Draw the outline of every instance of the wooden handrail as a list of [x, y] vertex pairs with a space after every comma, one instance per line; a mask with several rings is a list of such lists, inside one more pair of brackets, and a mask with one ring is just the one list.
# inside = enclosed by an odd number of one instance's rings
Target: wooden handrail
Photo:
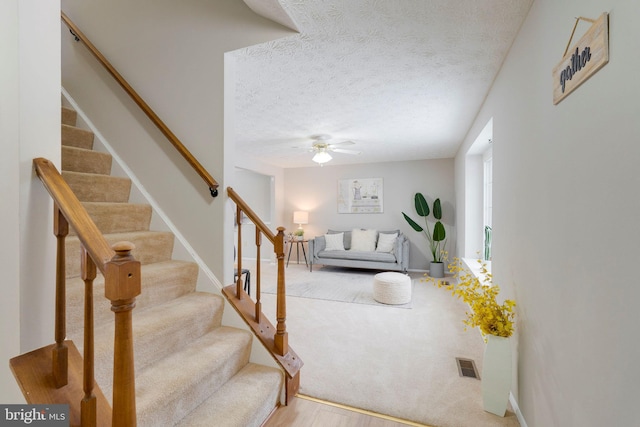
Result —
[[49, 160], [42, 158], [37, 158], [33, 161], [36, 173], [71, 227], [75, 229], [79, 240], [102, 273], [104, 273], [106, 263], [113, 258], [115, 252], [110, 246], [86, 211], [84, 207], [79, 201], [53, 164]]
[[141, 265], [131, 254], [134, 247], [130, 242], [118, 242], [111, 247], [52, 162], [41, 157], [33, 160], [36, 173], [54, 201], [54, 233], [57, 239], [55, 337], [56, 343], [52, 349], [52, 375], [56, 388], [62, 388], [68, 384], [68, 349], [66, 339], [66, 308], [65, 239], [69, 231], [69, 227], [73, 227], [81, 244], [81, 275], [85, 285], [84, 336], [83, 386], [84, 396], [80, 405], [82, 427], [96, 427], [98, 405], [94, 389], [94, 376], [93, 285], [97, 267], [103, 273], [105, 280], [105, 297], [111, 301], [111, 309], [115, 314], [112, 414], [102, 414], [103, 419], [111, 418], [114, 427], [132, 427], [136, 425], [135, 386], [132, 323], [132, 311], [135, 306], [135, 299], [141, 292]]
[[276, 236], [267, 226], [260, 218], [249, 206], [238, 194], [233, 188], [227, 186], [227, 192], [229, 197], [237, 206], [256, 226], [269, 240], [271, 243], [275, 244]]
[[81, 41], [89, 50], [92, 54], [105, 68], [115, 79], [118, 83], [142, 110], [152, 122], [156, 126], [207, 184], [213, 197], [218, 196], [218, 189], [219, 185], [211, 175], [191, 153], [177, 137], [121, 75], [115, 68], [80, 30], [66, 15], [63, 11], [60, 16], [72, 33], [77, 41]]

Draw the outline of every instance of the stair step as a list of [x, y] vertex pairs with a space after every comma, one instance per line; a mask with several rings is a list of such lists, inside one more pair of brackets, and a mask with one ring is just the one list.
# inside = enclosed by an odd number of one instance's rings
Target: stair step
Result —
[[107, 175], [111, 174], [112, 160], [112, 156], [107, 153], [90, 150], [69, 146], [62, 146], [61, 161], [63, 171], [71, 171], [98, 174]]
[[[82, 202], [83, 205], [98, 228], [104, 234], [118, 233], [149, 230], [152, 212], [151, 206], [146, 204], [119, 203], [99, 202]], [[70, 235], [75, 235], [75, 230], [70, 230]]]
[[[262, 425], [279, 403], [284, 383], [282, 370], [249, 363], [253, 338], [251, 332], [221, 325], [225, 301], [220, 295], [196, 291], [199, 268], [196, 263], [172, 259], [174, 236], [169, 232], [149, 231], [152, 212], [150, 205], [130, 204], [131, 179], [110, 176], [113, 160], [110, 154], [93, 150], [94, 133], [76, 126], [78, 115], [73, 109], [62, 107], [62, 175], [109, 243], [128, 241], [135, 245], [132, 255], [141, 263], [142, 292], [136, 299], [136, 307], [133, 311], [133, 332], [137, 421], [139, 426], [177, 425], [184, 426], [218, 426], [241, 427]], [[111, 302], [104, 297], [104, 277], [99, 272], [91, 287], [93, 292], [95, 336], [94, 342], [96, 388], [108, 410], [112, 398], [114, 327], [114, 314], [111, 310]], [[84, 298], [86, 285], [80, 277], [80, 241], [71, 229], [66, 241], [66, 292], [68, 335], [80, 367], [83, 344]], [[99, 424], [111, 418], [110, 414], [98, 417]]]
[[[173, 234], [169, 232], [153, 231], [137, 231], [139, 232], [116, 233], [103, 235], [110, 245], [123, 241], [128, 241], [134, 244], [135, 248], [132, 252], [134, 258], [144, 264], [150, 264], [170, 260], [173, 250], [174, 238]], [[77, 236], [70, 236], [66, 238], [66, 261], [65, 265], [67, 278], [75, 277], [80, 275], [80, 243]]]
[[117, 177], [88, 173], [62, 171], [63, 177], [80, 201], [93, 202], [109, 202], [124, 203], [128, 202], [131, 188], [131, 180], [128, 178]]
[[181, 427], [204, 427], [215, 426], [238, 427], [259, 427], [268, 417], [278, 404], [280, 394], [283, 384], [283, 373], [277, 369], [250, 363], [198, 407], [175, 425]]
[[[218, 390], [248, 363], [251, 348], [252, 336], [248, 331], [222, 326], [192, 342], [183, 349], [161, 360], [157, 363], [138, 373], [136, 380], [136, 403], [138, 415], [138, 427], [151, 426], [174, 425], [202, 403], [213, 393]], [[241, 404], [241, 400], [237, 400], [236, 405]], [[227, 425], [223, 424], [206, 424], [208, 425]]]
[[[143, 310], [133, 309], [133, 334], [135, 365], [135, 370], [138, 374], [158, 363], [162, 363], [163, 359], [182, 352], [184, 348], [220, 327], [224, 305], [224, 300], [220, 297], [211, 293], [194, 292], [164, 304]], [[113, 368], [113, 351], [114, 321], [95, 328], [95, 374], [96, 380], [107, 396], [111, 396]], [[155, 374], [162, 376], [161, 371], [156, 371]], [[81, 344], [77, 343], [78, 349], [82, 348]], [[181, 368], [174, 366], [173, 370]]]
[[[153, 306], [165, 303], [195, 291], [198, 274], [198, 265], [192, 262], [171, 260], [142, 266], [141, 270], [142, 286], [141, 294], [136, 298], [136, 311], [140, 311]], [[82, 334], [84, 314], [84, 281], [79, 277], [66, 280], [67, 298], [67, 326], [68, 336], [77, 342], [82, 342]], [[96, 326], [113, 321], [114, 315], [110, 309], [111, 303], [104, 295], [104, 278], [100, 273], [95, 279], [93, 284], [94, 306], [94, 322]]]
[[73, 126], [62, 124], [62, 145], [72, 146], [80, 148], [89, 149], [93, 148], [94, 133], [90, 131]]
[[62, 124], [70, 125], [71, 126], [75, 126], [76, 124], [77, 116], [77, 112], [74, 110], [70, 108], [66, 107], [62, 107], [61, 110], [61, 114]]

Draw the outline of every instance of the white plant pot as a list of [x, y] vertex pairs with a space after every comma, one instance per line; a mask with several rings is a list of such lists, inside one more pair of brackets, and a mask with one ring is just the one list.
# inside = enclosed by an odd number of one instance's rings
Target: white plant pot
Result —
[[492, 335], [487, 335], [487, 343], [485, 348], [481, 381], [484, 410], [502, 417], [504, 416], [507, 408], [512, 379], [512, 360], [511, 343], [510, 338], [500, 337]]

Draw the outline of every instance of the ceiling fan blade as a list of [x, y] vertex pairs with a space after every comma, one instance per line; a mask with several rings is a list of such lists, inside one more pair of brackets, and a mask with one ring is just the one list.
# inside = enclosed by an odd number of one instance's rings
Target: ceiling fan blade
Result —
[[354, 145], [355, 143], [355, 142], [350, 140], [346, 140], [338, 143], [333, 144], [329, 144], [333, 146], [344, 145]]
[[362, 153], [359, 151], [353, 150], [349, 150], [337, 148], [332, 148], [331, 151], [340, 153], [358, 155]]

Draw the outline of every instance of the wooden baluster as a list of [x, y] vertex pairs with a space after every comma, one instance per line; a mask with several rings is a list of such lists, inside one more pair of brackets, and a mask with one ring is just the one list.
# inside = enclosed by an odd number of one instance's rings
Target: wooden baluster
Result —
[[84, 322], [83, 371], [83, 389], [85, 393], [81, 403], [81, 427], [95, 427], [97, 420], [97, 401], [96, 397], [93, 393], [94, 379], [94, 330], [93, 283], [97, 273], [96, 266], [84, 247], [82, 247], [81, 258], [82, 277], [85, 287]]
[[286, 330], [286, 295], [284, 271], [284, 227], [277, 227], [278, 233], [275, 237], [275, 250], [278, 262], [277, 289], [277, 298], [276, 317], [277, 321], [276, 332], [274, 339], [276, 350], [280, 355], [284, 356], [288, 351], [288, 334]]
[[52, 358], [52, 370], [55, 387], [59, 388], [68, 384], [68, 349], [65, 343], [66, 333], [66, 270], [65, 266], [66, 260], [65, 239], [69, 231], [69, 226], [67, 221], [57, 204], [54, 205], [54, 233], [57, 239], [56, 281], [55, 312], [55, 339], [56, 343], [53, 349]]
[[114, 363], [113, 393], [112, 404], [113, 412], [112, 423], [113, 427], [131, 427], [136, 425], [135, 383], [132, 323], [132, 311], [135, 306], [135, 299], [141, 292], [140, 262], [135, 260], [131, 254], [135, 246], [128, 242], [120, 242], [113, 245], [116, 255], [105, 264], [105, 295], [112, 303], [112, 310], [115, 314]]
[[260, 323], [261, 309], [262, 305], [261, 302], [261, 290], [260, 286], [261, 268], [261, 252], [262, 234], [257, 226], [255, 228], [255, 238], [257, 258], [256, 265], [256, 289], [255, 293], [256, 297], [255, 312], [255, 319], [256, 323]]
[[238, 232], [237, 257], [237, 272], [236, 291], [236, 295], [239, 300], [243, 297], [241, 292], [242, 288], [242, 238], [242, 216], [243, 214], [240, 207], [237, 205], [236, 212], [236, 223]]

